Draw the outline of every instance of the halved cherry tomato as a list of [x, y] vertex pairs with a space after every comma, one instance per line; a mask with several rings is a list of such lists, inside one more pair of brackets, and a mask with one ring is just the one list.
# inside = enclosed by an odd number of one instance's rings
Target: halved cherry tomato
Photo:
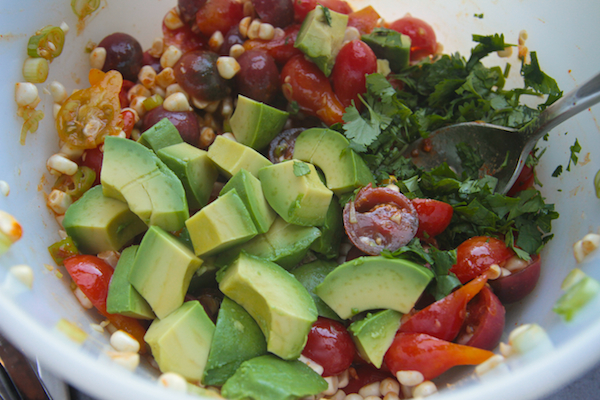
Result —
[[490, 282], [495, 294], [503, 304], [513, 303], [521, 300], [533, 291], [539, 279], [541, 271], [541, 260], [539, 254], [531, 257], [529, 264], [519, 271], [514, 272], [510, 275], [502, 277]]
[[513, 197], [521, 191], [529, 188], [533, 186], [535, 179], [534, 168], [525, 165], [522, 170], [517, 179], [513, 185], [508, 192], [507, 195]]
[[300, 54], [293, 57], [286, 63], [281, 72], [282, 91], [289, 102], [296, 102], [301, 111], [319, 118], [327, 125], [332, 125], [336, 123], [343, 123], [342, 116], [344, 112], [344, 108], [340, 101], [333, 91], [330, 82], [322, 71], [313, 63]]
[[79, 165], [88, 167], [92, 169], [96, 173], [96, 177], [93, 186], [100, 184], [100, 176], [103, 158], [103, 153], [97, 148], [90, 149], [85, 150], [79, 162]]
[[372, 6], [368, 6], [360, 10], [349, 13], [348, 27], [355, 27], [362, 34], [369, 34], [376, 27], [378, 22], [381, 17]]
[[265, 51], [274, 58], [277, 64], [283, 65], [289, 61], [294, 56], [303, 54], [300, 50], [294, 47], [294, 44], [300, 28], [300, 24], [295, 24], [284, 29], [284, 36], [275, 38], [271, 40], [254, 39], [245, 41], [243, 45], [245, 50], [261, 50]]
[[443, 340], [450, 341], [454, 340], [462, 327], [466, 316], [467, 305], [471, 299], [477, 295], [485, 285], [487, 281], [486, 275], [481, 275], [447, 296], [421, 310], [402, 323], [399, 332], [424, 333]]
[[214, 0], [206, 2], [197, 12], [196, 17], [196, 25], [201, 33], [210, 38], [216, 31], [220, 31], [224, 35], [235, 25], [239, 23], [244, 16], [243, 6], [244, 2], [237, 0]]
[[134, 113], [130, 110], [125, 110], [121, 112], [122, 118], [122, 128], [125, 133], [127, 138], [130, 138], [131, 136], [132, 131], [135, 125], [135, 117]]
[[69, 274], [75, 283], [83, 293], [91, 302], [97, 310], [113, 324], [118, 330], [123, 330], [133, 336], [140, 344], [140, 353], [145, 352], [145, 345], [144, 336], [146, 331], [139, 321], [133, 318], [127, 317], [117, 314], [111, 314], [106, 311], [106, 301], [110, 282], [113, 272], [112, 267], [98, 257], [91, 255], [77, 255], [64, 260], [64, 264]]
[[449, 204], [433, 199], [426, 199], [416, 198], [412, 200], [419, 217], [419, 228], [416, 236], [421, 239], [435, 237], [444, 231], [450, 223], [453, 215], [453, 207]]
[[387, 378], [393, 378], [392, 374], [388, 371], [384, 369], [378, 369], [370, 364], [362, 364], [350, 369], [349, 384], [342, 389], [346, 394], [357, 393], [363, 387], [372, 383], [382, 381]]
[[117, 134], [120, 129], [121, 123], [119, 96], [123, 80], [122, 75], [116, 71], [108, 71], [99, 82], [86, 89], [78, 90], [65, 100], [56, 117], [56, 127], [61, 140], [77, 148], [89, 149], [94, 148], [104, 142], [104, 137], [108, 135]]
[[128, 98], [128, 93], [131, 88], [135, 85], [135, 83], [127, 80], [123, 80], [123, 83], [121, 89], [119, 93], [119, 100], [121, 108], [125, 108], [129, 106], [130, 102]]
[[452, 367], [460, 365], [478, 365], [494, 355], [493, 352], [473, 347], [461, 345], [439, 339], [426, 334], [398, 332], [384, 358], [385, 363], [394, 375], [399, 371], [418, 371], [422, 373], [425, 380], [430, 380], [438, 376]]
[[491, 265], [496, 264], [500, 266], [504, 262], [515, 255], [514, 251], [508, 248], [503, 241], [492, 237], [482, 236], [478, 236], [469, 239], [459, 245], [456, 250], [457, 254], [457, 263], [450, 269], [462, 283], [467, 282], [489, 269]]
[[349, 107], [353, 101], [357, 108], [361, 109], [362, 104], [358, 96], [362, 94], [366, 93], [366, 75], [377, 72], [377, 57], [369, 46], [361, 40], [353, 40], [344, 45], [340, 50], [337, 56], [331, 75], [331, 79], [334, 92], [338, 97], [344, 107]]
[[303, 350], [302, 354], [324, 368], [323, 376], [331, 376], [339, 374], [350, 367], [355, 356], [356, 351], [354, 343], [350, 335], [344, 326], [339, 322], [323, 317], [319, 317], [317, 321], [312, 325], [307, 342]]
[[191, 51], [204, 49], [207, 48], [207, 39], [201, 34], [194, 32], [190, 26], [186, 25], [176, 29], [169, 29], [163, 21], [162, 32], [163, 30], [164, 43], [165, 49], [169, 46], [174, 46], [181, 50], [184, 54]]
[[435, 54], [437, 50], [437, 44], [435, 32], [431, 26], [426, 22], [420, 19], [410, 16], [406, 16], [393, 22], [388, 27], [410, 37], [411, 39], [411, 45], [410, 60], [413, 61], [419, 60], [427, 56]]
[[457, 343], [488, 350], [494, 349], [499, 342], [503, 332], [505, 323], [505, 310], [500, 301], [486, 285], [473, 300], [467, 305], [467, 314], [464, 323], [456, 340]]
[[370, 184], [358, 192], [355, 200], [346, 204], [343, 213], [345, 230], [352, 243], [360, 250], [371, 255], [378, 255], [385, 249], [393, 252], [408, 243], [415, 235], [418, 229], [418, 215], [410, 200], [400, 193], [386, 187], [373, 188]]

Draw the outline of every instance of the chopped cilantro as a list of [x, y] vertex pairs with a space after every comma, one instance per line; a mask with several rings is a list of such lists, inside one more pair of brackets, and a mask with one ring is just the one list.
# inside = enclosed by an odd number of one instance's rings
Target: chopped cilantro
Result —
[[481, 19], [483, 19], [484, 15], [483, 13], [478, 13], [480, 14], [475, 13], [474, 16], [475, 17]]
[[326, 7], [321, 5], [322, 6], [320, 6], [324, 14], [325, 18], [325, 22], [326, 22], [328, 26], [332, 26], [332, 19], [331, 14], [329, 8]]
[[575, 166], [577, 164], [578, 160], [578, 155], [581, 151], [581, 147], [577, 139], [576, 138], [574, 145], [570, 146], [570, 156], [567, 167], [567, 171], [570, 171], [571, 164], [572, 162]]
[[297, 161], [294, 161], [293, 170], [295, 176], [300, 177], [308, 174], [311, 172], [309, 167], [306, 163]]

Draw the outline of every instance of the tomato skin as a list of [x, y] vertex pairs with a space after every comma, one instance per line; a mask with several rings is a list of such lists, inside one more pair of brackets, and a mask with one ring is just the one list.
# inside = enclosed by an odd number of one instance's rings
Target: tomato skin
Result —
[[456, 338], [465, 320], [467, 307], [468, 302], [479, 293], [485, 285], [487, 281], [486, 275], [481, 275], [447, 296], [421, 310], [402, 323], [399, 332], [424, 333], [443, 340], [452, 341]]
[[131, 136], [132, 131], [135, 125], [135, 116], [132, 110], [125, 110], [121, 112], [122, 120], [122, 128], [125, 133], [127, 138], [130, 138]]
[[418, 229], [418, 218], [416, 210], [410, 201], [402, 194], [386, 187], [373, 188], [370, 184], [361, 189], [357, 195], [355, 200], [347, 203], [343, 212], [344, 226], [347, 234], [352, 243], [360, 250], [371, 255], [378, 255], [385, 249], [392, 252], [405, 245], [414, 237]]
[[521, 171], [517, 179], [513, 185], [507, 193], [507, 195], [513, 197], [519, 193], [519, 192], [532, 187], [535, 181], [535, 176], [534, 169], [525, 165]]
[[399, 371], [413, 370], [421, 372], [426, 380], [433, 379], [452, 367], [460, 365], [475, 365], [483, 362], [495, 354], [491, 351], [465, 346], [442, 340], [426, 334], [398, 332], [384, 358], [385, 363], [394, 376]]
[[457, 263], [449, 270], [455, 274], [462, 284], [467, 282], [485, 272], [493, 264], [501, 264], [516, 254], [507, 247], [503, 241], [492, 237], [482, 236], [477, 236], [469, 239], [459, 245], [456, 250], [457, 254]]
[[377, 26], [378, 21], [381, 17], [372, 6], [368, 6], [360, 10], [349, 13], [348, 27], [355, 27], [361, 34], [367, 34], [371, 33], [373, 29]]
[[496, 295], [486, 285], [467, 306], [467, 316], [459, 334], [456, 340], [457, 343], [488, 350], [494, 349], [500, 341], [504, 329], [505, 321], [505, 311], [504, 307]]
[[358, 365], [354, 367], [354, 371], [351, 370], [348, 385], [341, 389], [347, 394], [356, 393], [363, 387], [374, 382], [379, 382], [387, 378], [394, 378], [390, 372], [383, 369], [376, 369], [373, 365], [364, 363], [365, 364]]
[[293, 57], [286, 63], [281, 72], [282, 91], [288, 101], [297, 103], [301, 111], [319, 118], [328, 126], [338, 123], [343, 123], [342, 116], [344, 112], [344, 108], [340, 101], [333, 91], [330, 82], [322, 71], [313, 63], [304, 58], [301, 54]]
[[79, 165], [88, 167], [92, 169], [96, 174], [96, 178], [94, 182], [93, 186], [100, 184], [100, 174], [102, 165], [103, 157], [103, 153], [97, 148], [92, 148], [94, 149], [89, 149], [85, 151], [80, 160]]
[[433, 199], [426, 199], [416, 198], [412, 200], [412, 202], [416, 209], [419, 217], [419, 228], [416, 236], [421, 239], [437, 236], [445, 230], [450, 223], [453, 215], [453, 207], [449, 204]]
[[539, 279], [541, 271], [541, 259], [539, 255], [533, 256], [529, 264], [523, 269], [506, 276], [490, 282], [495, 294], [503, 304], [510, 304], [521, 300], [533, 291]]
[[342, 47], [337, 56], [336, 61], [331, 74], [331, 78], [334, 92], [338, 97], [344, 107], [349, 107], [353, 101], [360, 111], [362, 104], [358, 95], [366, 93], [366, 74], [371, 74], [377, 72], [377, 57], [369, 46], [360, 40], [353, 40]]
[[228, 32], [231, 27], [239, 23], [244, 16], [243, 7], [243, 2], [235, 0], [209, 0], [197, 11], [196, 18], [196, 25], [201, 33], [207, 37], [211, 37], [216, 31], [220, 31], [224, 35]]
[[113, 271], [112, 267], [98, 257], [91, 255], [77, 255], [64, 260], [64, 266], [75, 283], [83, 293], [91, 302], [97, 310], [113, 324], [118, 329], [123, 330], [132, 335], [140, 344], [140, 353], [145, 352], [145, 342], [143, 338], [146, 330], [136, 319], [116, 314], [111, 314], [106, 311], [106, 302], [110, 281], [112, 277]]
[[185, 25], [182, 27], [172, 30], [167, 27], [163, 22], [162, 30], [164, 39], [164, 47], [165, 49], [172, 45], [180, 49], [184, 54], [191, 51], [205, 49], [208, 47], [206, 38], [200, 34], [194, 33], [189, 25]]
[[302, 22], [306, 18], [307, 14], [315, 8], [319, 4], [324, 6], [333, 11], [344, 14], [349, 14], [353, 11], [349, 4], [345, 1], [341, 0], [293, 0], [294, 4], [294, 20], [297, 22]]
[[351, 7], [346, 1], [342, 0], [317, 0], [317, 3], [335, 12], [343, 14], [349, 14], [353, 12]]
[[129, 106], [130, 102], [128, 98], [128, 93], [131, 88], [135, 85], [135, 83], [127, 80], [123, 80], [123, 83], [121, 89], [119, 93], [119, 100], [121, 108], [125, 108]]
[[338, 375], [351, 366], [356, 352], [354, 343], [350, 335], [344, 326], [339, 322], [323, 317], [319, 317], [317, 321], [313, 324], [309, 333], [307, 342], [302, 353], [306, 357], [312, 360], [324, 368], [323, 377]]
[[432, 27], [426, 22], [420, 19], [410, 16], [406, 16], [389, 24], [389, 28], [411, 37], [411, 44], [410, 61], [416, 61], [436, 53], [437, 47], [436, 35]]
[[271, 40], [262, 40], [260, 39], [246, 40], [243, 45], [245, 50], [261, 50], [265, 51], [274, 58], [277, 64], [283, 65], [289, 61], [292, 57], [303, 54], [300, 50], [294, 47], [294, 44], [300, 28], [300, 24], [293, 24], [284, 29], [284, 36], [279, 38], [275, 38]]

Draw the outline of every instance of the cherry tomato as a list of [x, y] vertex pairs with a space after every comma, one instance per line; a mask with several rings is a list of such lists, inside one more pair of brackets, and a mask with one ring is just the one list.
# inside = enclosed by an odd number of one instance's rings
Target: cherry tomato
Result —
[[96, 178], [94, 182], [93, 186], [100, 184], [100, 175], [102, 164], [103, 158], [103, 154], [98, 148], [94, 148], [85, 150], [79, 162], [79, 165], [88, 167], [92, 169], [96, 174]]
[[381, 17], [372, 6], [368, 6], [360, 10], [349, 13], [348, 27], [355, 27], [362, 34], [369, 34], [376, 27], [378, 22]]
[[127, 80], [123, 80], [123, 83], [121, 89], [119, 93], [119, 101], [121, 108], [125, 108], [129, 106], [130, 103], [128, 97], [128, 93], [131, 88], [135, 85], [135, 83]]
[[293, 153], [296, 139], [300, 133], [304, 131], [304, 128], [290, 128], [278, 134], [271, 142], [269, 146], [268, 157], [271, 162], [275, 164], [283, 161], [293, 159]]
[[473, 300], [468, 304], [465, 321], [456, 340], [457, 343], [488, 350], [494, 349], [499, 342], [503, 332], [505, 323], [505, 310], [500, 301], [486, 285]]
[[342, 389], [346, 394], [357, 393], [363, 387], [372, 383], [382, 381], [387, 378], [393, 378], [392, 374], [388, 371], [383, 369], [378, 369], [370, 364], [361, 364], [350, 370], [349, 384]]
[[317, 321], [312, 325], [307, 342], [302, 353], [306, 357], [312, 360], [324, 368], [323, 376], [331, 376], [339, 374], [351, 366], [356, 350], [353, 340], [344, 325], [336, 321], [322, 317], [319, 317]]
[[385, 249], [393, 252], [408, 243], [415, 235], [418, 229], [418, 215], [410, 200], [400, 193], [386, 187], [373, 188], [370, 184], [358, 192], [355, 200], [347, 203], [343, 212], [345, 230], [352, 243], [359, 249], [370, 255], [378, 255]]
[[426, 334], [398, 332], [384, 358], [385, 363], [394, 376], [399, 371], [405, 371], [409, 370], [422, 372], [425, 380], [430, 380], [438, 376], [452, 367], [460, 365], [478, 365], [494, 355], [493, 352], [473, 347], [461, 345], [439, 339]]
[[184, 54], [191, 51], [200, 50], [207, 48], [207, 39], [202, 35], [194, 32], [190, 26], [186, 25], [173, 30], [169, 29], [163, 22], [162, 28], [164, 40], [164, 47], [165, 49], [172, 45], [181, 50]]
[[541, 260], [539, 255], [534, 256], [526, 267], [509, 275], [490, 282], [495, 294], [503, 304], [513, 303], [521, 300], [533, 291], [539, 279], [541, 271]]
[[300, 28], [300, 24], [295, 24], [284, 29], [284, 35], [281, 37], [277, 37], [270, 40], [264, 40], [258, 39], [248, 40], [244, 42], [243, 46], [245, 50], [262, 50], [267, 52], [270, 56], [274, 58], [277, 64], [283, 65], [289, 61], [292, 57], [303, 54], [300, 50], [294, 47], [294, 44]]
[[216, 31], [220, 31], [224, 35], [228, 32], [231, 27], [239, 23], [244, 16], [243, 6], [244, 2], [237, 0], [209, 0], [197, 11], [196, 18], [196, 24], [200, 32], [207, 37], [211, 37]]
[[349, 107], [353, 101], [360, 111], [362, 104], [358, 95], [366, 93], [366, 75], [377, 72], [377, 58], [374, 53], [368, 45], [360, 40], [353, 40], [342, 47], [337, 56], [336, 61], [331, 74], [331, 78], [334, 92], [338, 97], [344, 107]]
[[349, 3], [343, 0], [317, 0], [317, 3], [333, 11], [343, 14], [349, 14], [353, 12], [353, 11]]
[[487, 276], [481, 275], [447, 296], [421, 310], [402, 323], [399, 332], [424, 333], [443, 340], [450, 341], [454, 340], [462, 327], [466, 315], [467, 305], [471, 299], [477, 295], [485, 285], [487, 281]]
[[525, 165], [522, 170], [517, 179], [513, 185], [507, 193], [508, 196], [514, 196], [521, 191], [529, 188], [533, 186], [535, 179], [534, 169]]
[[121, 122], [119, 95], [123, 80], [122, 75], [116, 71], [108, 71], [101, 81], [86, 89], [78, 90], [65, 100], [56, 118], [56, 127], [61, 140], [77, 148], [92, 149], [104, 142], [104, 137], [108, 135], [115, 135], [119, 133]]
[[315, 8], [317, 4], [317, 0], [293, 0], [294, 4], [294, 18], [296, 22], [303, 22], [309, 12]]
[[417, 211], [419, 219], [419, 228], [416, 236], [421, 239], [435, 237], [445, 230], [450, 223], [453, 215], [453, 207], [449, 204], [433, 199], [428, 199], [414, 198], [412, 203]]
[[300, 110], [310, 115], [316, 116], [322, 120], [325, 124], [330, 125], [343, 122], [342, 116], [344, 112], [344, 108], [340, 101], [333, 91], [329, 81], [323, 72], [313, 63], [300, 54], [291, 58], [285, 65], [281, 73], [282, 90], [287, 100], [291, 102], [296, 102]]
[[113, 272], [113, 268], [100, 258], [90, 255], [77, 255], [64, 260], [64, 265], [74, 282], [99, 312], [111, 322], [117, 329], [125, 331], [133, 336], [140, 344], [140, 353], [145, 352], [145, 343], [143, 338], [145, 334], [145, 329], [136, 319], [116, 314], [109, 314], [106, 309], [106, 301], [110, 282]]
[[487, 271], [493, 263], [499, 265], [516, 254], [507, 247], [503, 241], [492, 237], [480, 236], [471, 238], [460, 244], [457, 248], [457, 263], [450, 269], [463, 284]]
[[135, 125], [135, 116], [132, 110], [125, 110], [121, 112], [122, 120], [122, 128], [125, 133], [127, 138], [130, 138], [131, 136], [132, 131]]
[[431, 26], [426, 22], [420, 19], [410, 16], [406, 16], [393, 22], [388, 27], [410, 37], [411, 39], [411, 45], [410, 60], [413, 61], [419, 60], [427, 56], [435, 54], [437, 50], [437, 44], [435, 32]]

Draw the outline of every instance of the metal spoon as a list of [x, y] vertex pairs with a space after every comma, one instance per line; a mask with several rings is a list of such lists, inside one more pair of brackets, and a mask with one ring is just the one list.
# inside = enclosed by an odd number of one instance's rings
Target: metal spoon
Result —
[[[427, 139], [421, 139], [411, 144], [403, 154], [408, 157], [412, 156], [415, 164], [426, 169], [432, 169], [445, 162], [459, 174], [463, 169], [455, 147], [460, 143], [466, 143], [476, 149], [485, 161], [483, 169], [489, 175], [494, 176], [499, 179], [495, 191], [504, 194], [509, 190], [517, 179], [524, 165], [528, 155], [540, 138], [552, 129], [566, 120], [600, 101], [600, 73], [571, 91], [547, 108], [536, 118], [520, 129], [515, 129], [479, 122], [460, 123], [439, 129], [430, 134]], [[428, 148], [431, 143], [430, 151], [424, 151], [425, 144]]]

